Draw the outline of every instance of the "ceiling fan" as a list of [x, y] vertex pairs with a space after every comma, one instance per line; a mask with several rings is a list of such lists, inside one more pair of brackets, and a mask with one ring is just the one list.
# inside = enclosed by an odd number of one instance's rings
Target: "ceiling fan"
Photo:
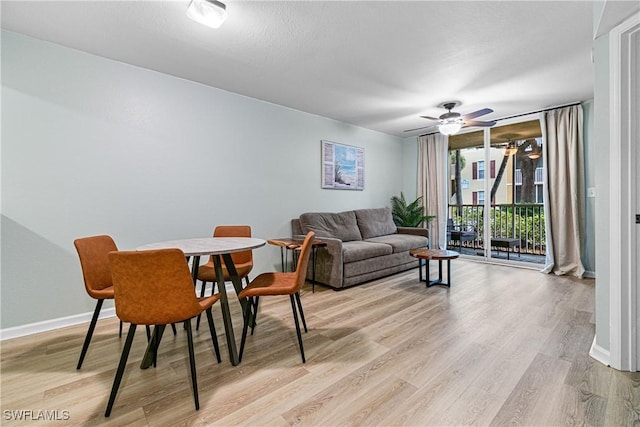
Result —
[[438, 118], [427, 116], [421, 116], [421, 117], [429, 120], [438, 121], [439, 123], [424, 127], [407, 130], [403, 132], [408, 132], [425, 129], [438, 127], [438, 130], [445, 135], [452, 135], [458, 132], [461, 128], [472, 127], [490, 127], [495, 125], [497, 121], [484, 121], [472, 120], [476, 118], [493, 112], [493, 110], [489, 108], [485, 108], [474, 112], [463, 115], [459, 113], [450, 111], [460, 103], [452, 101], [441, 104], [448, 112], [443, 114]]

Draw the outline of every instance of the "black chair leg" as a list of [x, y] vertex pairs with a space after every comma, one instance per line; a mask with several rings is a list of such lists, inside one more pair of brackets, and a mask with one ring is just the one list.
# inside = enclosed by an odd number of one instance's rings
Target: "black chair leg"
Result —
[[191, 324], [191, 319], [184, 321], [187, 336], [189, 355], [190, 367], [193, 390], [195, 407], [196, 410], [199, 410], [199, 400], [197, 386], [196, 371], [194, 351]]
[[306, 363], [303, 346], [301, 334], [298, 317], [296, 309], [296, 304], [293, 299], [295, 299], [293, 295], [290, 295], [290, 300], [292, 308], [293, 315], [295, 323], [297, 336], [303, 363]]
[[[200, 283], [202, 283], [200, 291], [200, 297], [203, 298], [204, 296], [206, 285], [207, 282], [203, 281]], [[197, 317], [196, 326], [196, 330], [199, 330], [200, 322], [201, 318], [201, 314], [200, 313]]]
[[[257, 320], [258, 306], [259, 302], [259, 298], [257, 295], [253, 300], [253, 316], [251, 326], [251, 335], [253, 335]], [[252, 299], [249, 299], [249, 303], [248, 306], [252, 305], [251, 304]]]
[[177, 333], [176, 329], [175, 324], [171, 324], [172, 329], [174, 337]]
[[147, 342], [150, 342], [151, 338], [151, 332], [150, 327], [149, 325], [145, 325], [147, 338]]
[[205, 281], [200, 282], [202, 283], [200, 291], [200, 296], [201, 298], [204, 297], [206, 286], [207, 282]]
[[251, 300], [252, 299], [248, 298], [247, 305], [247, 310], [245, 310], [244, 317], [243, 330], [242, 335], [241, 344], [238, 357], [240, 362], [242, 361], [242, 358], [245, 344], [247, 335], [248, 327], [253, 318], [252, 311], [252, 305]]
[[214, 324], [213, 319], [211, 307], [206, 310], [207, 319], [209, 326], [213, 345], [218, 363], [221, 363], [221, 359], [217, 337], [217, 335]]
[[111, 412], [124, 371], [134, 336], [137, 324], [130, 324], [129, 330], [119, 363], [109, 399], [105, 414], [105, 417], [109, 417]]
[[91, 322], [84, 341], [79, 360], [77, 365], [77, 369], [81, 369], [82, 364], [85, 357], [94, 331], [101, 308], [103, 304], [104, 300], [98, 299], [94, 311]]
[[301, 302], [300, 293], [296, 291], [295, 296], [300, 315], [304, 329], [305, 333], [307, 333], [308, 332], [306, 323], [302, 306]]
[[119, 338], [123, 337], [122, 336], [123, 323], [121, 320], [119, 323]]

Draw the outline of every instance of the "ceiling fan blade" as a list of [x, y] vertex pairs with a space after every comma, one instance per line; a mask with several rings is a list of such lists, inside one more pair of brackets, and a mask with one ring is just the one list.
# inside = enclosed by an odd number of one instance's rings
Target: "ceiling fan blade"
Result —
[[470, 127], [491, 127], [495, 125], [497, 121], [477, 121], [471, 120], [469, 121], [465, 121], [463, 127], [463, 128]]
[[431, 126], [422, 127], [406, 130], [403, 131], [405, 132], [410, 132], [420, 130], [428, 129], [437, 127], [437, 125], [429, 125]]
[[438, 121], [441, 119], [429, 116], [421, 116], [419, 117], [424, 118], [430, 120]]
[[470, 120], [493, 112], [493, 110], [489, 108], [483, 108], [485, 109], [478, 110], [474, 112], [466, 114], [462, 116], [463, 120]]

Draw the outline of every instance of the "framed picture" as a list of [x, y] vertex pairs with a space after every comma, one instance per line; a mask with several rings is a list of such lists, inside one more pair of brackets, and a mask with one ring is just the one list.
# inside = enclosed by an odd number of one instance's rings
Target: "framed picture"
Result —
[[346, 145], [324, 140], [321, 140], [322, 167], [322, 188], [329, 189], [364, 190], [364, 148]]

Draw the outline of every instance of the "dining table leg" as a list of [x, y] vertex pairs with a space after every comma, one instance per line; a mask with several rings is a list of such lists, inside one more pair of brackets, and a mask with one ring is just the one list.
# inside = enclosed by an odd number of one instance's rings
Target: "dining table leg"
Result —
[[[192, 277], [194, 285], [194, 288], [197, 284], [197, 279], [200, 261], [200, 256], [198, 255], [194, 257], [192, 265]], [[187, 261], [188, 263], [188, 259], [187, 257]]]
[[[233, 285], [237, 295], [243, 290], [242, 280], [240, 278], [234, 265], [233, 260], [230, 254], [223, 254], [222, 256], [225, 264], [229, 273], [229, 277], [231, 278]], [[243, 310], [243, 315], [246, 308], [246, 299], [241, 299], [243, 300], [239, 300], [242, 306]]]
[[153, 365], [154, 366], [156, 365], [157, 353], [162, 336], [166, 325], [156, 325], [153, 330], [151, 338], [148, 343], [145, 353], [141, 362], [140, 369], [146, 369]]
[[[220, 294], [220, 298], [222, 314], [225, 330], [225, 334], [231, 363], [234, 366], [238, 365], [239, 361], [232, 321], [228, 302], [228, 298], [225, 287], [224, 274], [222, 267], [220, 255], [212, 255], [218, 286], [218, 290]], [[237, 289], [236, 282], [240, 282], [237, 276], [237, 273], [230, 256], [224, 255], [225, 263], [230, 274], [233, 272], [236, 280], [233, 280], [235, 289]], [[229, 261], [226, 260], [228, 256]]]

